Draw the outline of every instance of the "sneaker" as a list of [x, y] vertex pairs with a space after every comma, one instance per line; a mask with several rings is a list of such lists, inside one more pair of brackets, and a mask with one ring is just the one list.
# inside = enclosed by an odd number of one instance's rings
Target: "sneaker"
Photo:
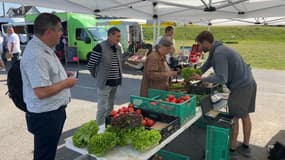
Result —
[[235, 151], [233, 152], [228, 153], [230, 154], [230, 160], [239, 160], [239, 157], [237, 152]]
[[251, 149], [249, 148], [245, 148], [242, 144], [237, 147], [237, 152], [245, 157], [249, 157], [247, 158], [251, 157]]

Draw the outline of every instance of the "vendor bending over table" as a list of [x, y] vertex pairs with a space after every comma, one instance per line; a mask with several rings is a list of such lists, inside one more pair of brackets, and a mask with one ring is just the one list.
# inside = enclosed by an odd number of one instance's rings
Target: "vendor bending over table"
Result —
[[[230, 159], [234, 160], [238, 159], [238, 155], [236, 151], [242, 155], [247, 157], [251, 157], [251, 151], [249, 147], [249, 143], [251, 131], [251, 121], [249, 113], [255, 112], [256, 87], [256, 83], [253, 77], [250, 67], [246, 64], [241, 56], [234, 50], [226, 46], [224, 46], [222, 42], [215, 41], [212, 33], [207, 31], [203, 31], [197, 36], [196, 40], [205, 53], [209, 51], [209, 56], [206, 62], [201, 68], [202, 73], [205, 73], [210, 67], [214, 67], [215, 75], [203, 78], [199, 75], [195, 74], [192, 78], [197, 80], [201, 80], [205, 82], [226, 84], [231, 91], [228, 102], [229, 110], [230, 115], [234, 116], [234, 125], [232, 130], [230, 150]], [[237, 147], [237, 139], [239, 131], [239, 122], [240, 117], [242, 119], [244, 139], [242, 144]]]
[[177, 75], [177, 71], [171, 71], [166, 61], [166, 60], [165, 56], [172, 50], [173, 43], [169, 40], [163, 37], [155, 47], [155, 51], [148, 55], [145, 65], [142, 83], [141, 86], [140, 95], [144, 97], [147, 97], [147, 92], [149, 88], [159, 89], [163, 90], [167, 90], [168, 88], [169, 78]]

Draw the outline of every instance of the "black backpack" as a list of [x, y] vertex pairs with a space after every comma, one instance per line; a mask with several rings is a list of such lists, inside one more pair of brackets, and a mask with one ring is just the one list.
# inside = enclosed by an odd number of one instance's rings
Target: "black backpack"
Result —
[[285, 146], [279, 142], [277, 141], [275, 144], [268, 148], [269, 155], [268, 158], [270, 160], [285, 160]]
[[20, 68], [20, 60], [16, 60], [18, 61], [15, 61], [8, 72], [7, 80], [8, 90], [7, 94], [12, 100], [16, 107], [25, 112], [27, 112], [26, 104], [23, 99], [23, 89], [22, 78]]

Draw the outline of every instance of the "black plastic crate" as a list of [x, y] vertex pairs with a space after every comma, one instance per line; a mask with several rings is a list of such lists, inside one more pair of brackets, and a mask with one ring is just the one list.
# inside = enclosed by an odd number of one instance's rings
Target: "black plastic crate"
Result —
[[192, 94], [201, 95], [206, 95], [213, 94], [217, 92], [221, 92], [223, 88], [224, 87], [220, 84], [214, 84], [211, 86], [203, 86], [201, 82], [200, 83], [192, 84], [188, 84], [187, 87], [188, 93]]
[[[166, 139], [167, 138], [180, 128], [180, 121], [178, 117], [176, 117], [168, 115], [161, 113], [149, 111], [141, 109], [143, 117], [147, 117], [155, 121], [156, 122], [160, 122], [168, 124], [164, 127], [165, 128], [159, 129], [162, 137], [160, 142]], [[106, 118], [105, 123], [106, 125], [104, 126], [107, 126], [111, 124], [112, 118], [113, 117], [109, 116], [107, 117]], [[157, 129], [151, 127], [145, 126], [146, 129]], [[137, 108], [134, 109], [137, 110]]]
[[232, 128], [233, 124], [233, 119], [234, 117], [225, 112], [219, 112], [217, 116], [215, 117], [208, 116], [208, 112], [213, 109], [213, 104], [211, 103], [210, 96], [205, 96], [201, 101], [201, 106], [203, 114], [203, 118], [204, 118], [206, 124], [208, 125], [215, 126], [223, 128]]

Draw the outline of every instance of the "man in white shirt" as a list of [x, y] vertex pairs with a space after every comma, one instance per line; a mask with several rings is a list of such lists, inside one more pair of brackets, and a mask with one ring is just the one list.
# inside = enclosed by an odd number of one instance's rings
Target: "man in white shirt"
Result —
[[57, 147], [62, 131], [65, 122], [66, 116], [65, 108], [70, 101], [71, 97], [70, 89], [76, 84], [78, 80], [74, 76], [72, 72], [66, 72], [55, 53], [54, 48], [59, 42], [62, 35], [62, 29], [61, 20], [55, 15], [47, 13], [41, 13], [36, 19], [34, 25], [34, 32], [35, 34], [26, 47], [20, 64], [23, 86], [23, 97], [27, 107], [26, 119], [28, 131], [32, 133], [34, 137], [34, 160], [54, 160], [55, 158]]
[[17, 61], [19, 57], [21, 52], [20, 45], [20, 41], [19, 37], [14, 31], [13, 27], [11, 26], [10, 25], [7, 29], [8, 36], [8, 40], [7, 45], [9, 53], [10, 54], [12, 55], [12, 62]]
[[168, 54], [166, 56], [167, 63], [170, 64], [170, 57], [172, 57], [175, 52], [175, 47], [174, 32], [174, 27], [172, 26], [167, 26], [165, 29], [165, 34], [157, 38], [157, 40], [155, 44], [155, 45], [159, 44], [159, 41], [163, 38], [169, 39], [173, 44], [173, 48], [171, 52]]

